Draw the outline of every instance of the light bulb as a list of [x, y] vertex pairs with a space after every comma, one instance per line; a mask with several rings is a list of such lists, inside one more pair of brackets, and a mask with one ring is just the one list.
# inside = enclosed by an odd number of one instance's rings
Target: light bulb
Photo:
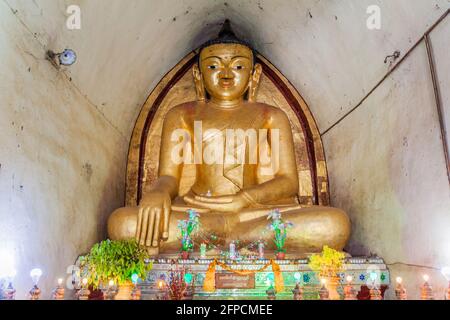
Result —
[[346, 280], [349, 284], [350, 283], [353, 281], [353, 277], [350, 275], [349, 274], [346, 278]]
[[83, 286], [86, 286], [88, 283], [88, 279], [87, 278], [83, 278], [82, 282]]
[[423, 278], [425, 282], [428, 282], [429, 281], [429, 277], [426, 273], [424, 276], [423, 274]]
[[377, 273], [375, 272], [371, 272], [370, 274], [370, 278], [372, 281], [376, 281], [378, 277]]
[[62, 286], [63, 282], [63, 279], [61, 278], [60, 277], [57, 281], [59, 286]]
[[38, 268], [37, 268], [30, 270], [30, 277], [31, 277], [34, 284], [35, 285], [37, 286], [38, 282], [39, 282], [40, 278], [42, 275], [42, 270]]
[[114, 286], [114, 281], [113, 280], [109, 280], [109, 286], [110, 288]]
[[161, 289], [164, 287], [164, 280], [159, 280], [158, 283], [158, 288]]
[[6, 274], [6, 278], [9, 279], [10, 282], [12, 282], [16, 276], [17, 275], [17, 271], [14, 269], [10, 269], [8, 273]]
[[450, 267], [443, 267], [441, 270], [441, 272], [448, 282], [449, 280], [450, 282]]
[[326, 284], [327, 280], [324, 278], [321, 279], [321, 283], [324, 287]]
[[131, 278], [133, 283], [136, 284], [138, 282], [139, 276], [137, 274], [133, 274]]
[[396, 280], [396, 281], [398, 284], [402, 284], [402, 278], [401, 277], [397, 277]]
[[301, 274], [299, 272], [295, 272], [294, 277], [297, 281], [300, 281], [301, 277]]
[[58, 55], [60, 64], [65, 66], [69, 66], [75, 63], [77, 59], [77, 55], [76, 54], [73, 50], [69, 49], [65, 49], [61, 54]]
[[190, 273], [186, 273], [184, 277], [185, 282], [186, 284], [190, 284], [193, 278], [192, 274]]

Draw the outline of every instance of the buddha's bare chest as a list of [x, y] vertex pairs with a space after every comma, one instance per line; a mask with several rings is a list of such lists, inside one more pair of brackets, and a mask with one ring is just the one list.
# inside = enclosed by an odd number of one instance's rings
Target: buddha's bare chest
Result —
[[225, 134], [228, 131], [235, 130], [233, 131], [241, 130], [245, 131], [250, 130], [257, 130], [266, 128], [267, 121], [265, 115], [249, 110], [241, 109], [234, 111], [226, 111], [226, 112], [214, 110], [201, 112], [186, 118], [184, 122], [187, 130], [188, 130], [192, 133], [199, 133], [199, 129], [204, 134], [213, 131], [220, 131]]

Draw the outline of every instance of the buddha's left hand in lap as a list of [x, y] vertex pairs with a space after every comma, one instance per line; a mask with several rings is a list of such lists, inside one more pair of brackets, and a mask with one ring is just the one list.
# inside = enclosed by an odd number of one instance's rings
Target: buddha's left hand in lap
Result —
[[234, 195], [216, 196], [205, 197], [203, 196], [192, 196], [188, 195], [183, 198], [185, 202], [191, 205], [197, 206], [201, 208], [205, 208], [209, 209], [213, 212], [230, 213], [238, 213], [244, 208], [249, 207], [249, 201], [240, 193]]

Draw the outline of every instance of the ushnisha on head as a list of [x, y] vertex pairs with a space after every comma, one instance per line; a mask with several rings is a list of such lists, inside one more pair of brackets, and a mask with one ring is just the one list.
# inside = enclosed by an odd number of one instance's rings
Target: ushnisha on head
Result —
[[254, 101], [262, 70], [261, 64], [254, 64], [255, 55], [253, 50], [250, 45], [246, 42], [237, 38], [231, 28], [229, 20], [226, 20], [217, 38], [209, 41], [202, 45], [200, 49], [198, 65], [194, 66], [193, 73], [197, 92], [198, 100], [205, 101], [206, 97], [205, 88], [212, 102], [231, 106], [240, 104], [248, 91], [248, 101]]

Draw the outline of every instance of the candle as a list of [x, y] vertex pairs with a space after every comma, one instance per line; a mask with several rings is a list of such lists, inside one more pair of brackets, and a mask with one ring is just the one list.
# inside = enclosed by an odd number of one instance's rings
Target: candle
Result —
[[397, 300], [407, 300], [407, 296], [406, 291], [402, 284], [403, 281], [401, 277], [397, 277], [396, 279], [397, 285], [395, 291], [396, 296]]
[[60, 277], [57, 281], [58, 285], [52, 292], [52, 299], [55, 300], [64, 300], [65, 292], [65, 290], [63, 286], [63, 279], [61, 278]]
[[236, 257], [236, 246], [234, 242], [231, 242], [230, 245], [230, 251], [229, 256], [230, 254], [230, 259], [235, 259]]
[[37, 285], [39, 281], [41, 276], [42, 276], [42, 270], [38, 268], [37, 268], [30, 270], [30, 277], [32, 278], [34, 285], [38, 286]]
[[259, 259], [264, 259], [264, 244], [261, 240], [258, 244], [258, 247]]
[[131, 280], [132, 278], [132, 282], [135, 286], [137, 283], [139, 278], [138, 273], [137, 275], [136, 273], [132, 275]]
[[90, 290], [89, 291], [87, 284], [88, 286], [88, 280], [87, 278], [83, 278], [82, 282], [82, 286], [83, 285], [81, 289], [78, 293], [78, 300], [89, 300]]
[[446, 300], [450, 300], [450, 267], [445, 267], [443, 268], [442, 268], [441, 272], [446, 279], [449, 283], [449, 285], [445, 295], [445, 298]]
[[200, 255], [202, 259], [206, 258], [206, 244], [204, 243], [203, 242], [200, 246]]
[[321, 281], [322, 286], [320, 290], [319, 289], [319, 294], [320, 300], [329, 300], [329, 292], [327, 288], [326, 287], [326, 279], [322, 278]]
[[344, 300], [357, 300], [356, 293], [355, 289], [354, 289], [352, 284], [353, 278], [351, 275], [347, 275], [346, 278], [347, 284], [344, 288]]
[[434, 300], [434, 295], [432, 287], [428, 282], [430, 278], [427, 274], [425, 274], [423, 275], [424, 283], [421, 288], [421, 300]]
[[348, 284], [351, 284], [352, 280], [353, 282], [353, 277], [351, 275], [347, 275], [346, 280]]

